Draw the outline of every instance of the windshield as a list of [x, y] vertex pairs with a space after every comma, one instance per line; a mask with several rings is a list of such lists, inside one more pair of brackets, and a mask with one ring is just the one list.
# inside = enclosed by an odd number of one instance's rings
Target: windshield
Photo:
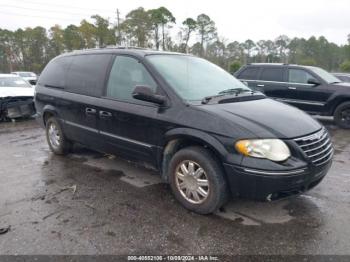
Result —
[[341, 80], [336, 77], [325, 70], [318, 67], [307, 67], [329, 84], [334, 83], [341, 82]]
[[250, 89], [224, 70], [217, 66], [203, 59], [195, 57], [182, 55], [148, 55], [147, 59], [157, 70], [167, 82], [176, 92], [180, 97], [186, 100], [201, 100], [205, 97], [217, 95], [222, 91], [235, 89], [251, 91]]
[[0, 77], [0, 88], [3, 87], [33, 87], [30, 84], [20, 77]]

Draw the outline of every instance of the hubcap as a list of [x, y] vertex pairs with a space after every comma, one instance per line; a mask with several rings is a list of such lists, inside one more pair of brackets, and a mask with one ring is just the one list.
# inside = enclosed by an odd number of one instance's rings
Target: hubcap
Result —
[[177, 188], [183, 197], [188, 201], [193, 204], [200, 204], [204, 202], [207, 198], [209, 194], [209, 188], [210, 190], [208, 178], [205, 172], [202, 167], [198, 164], [194, 162], [189, 160], [185, 160], [178, 165], [176, 169], [176, 184]]
[[50, 123], [48, 131], [48, 135], [49, 141], [51, 145], [54, 149], [56, 149], [60, 146], [60, 142], [61, 138], [59, 130], [56, 125], [57, 124], [51, 123]]

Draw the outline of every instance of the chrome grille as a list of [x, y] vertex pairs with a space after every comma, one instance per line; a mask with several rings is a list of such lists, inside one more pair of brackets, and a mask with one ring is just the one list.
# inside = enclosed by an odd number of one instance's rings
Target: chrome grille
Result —
[[331, 140], [325, 128], [320, 129], [322, 130], [308, 136], [303, 137], [294, 139], [294, 141], [298, 144], [301, 149], [311, 161], [314, 165], [319, 166], [324, 164], [331, 160], [333, 153], [333, 149], [332, 145]]

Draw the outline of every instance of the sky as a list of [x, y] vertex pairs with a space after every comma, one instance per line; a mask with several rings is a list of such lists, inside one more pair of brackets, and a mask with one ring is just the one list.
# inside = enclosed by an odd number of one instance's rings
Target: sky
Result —
[[96, 13], [104, 17], [109, 17], [111, 22], [115, 22], [117, 7], [123, 17], [130, 11], [141, 6], [148, 9], [164, 6], [170, 10], [177, 19], [177, 26], [173, 29], [178, 29], [183, 21], [188, 17], [196, 18], [201, 13], [207, 14], [216, 24], [219, 36], [227, 41], [244, 41], [249, 38], [255, 41], [263, 39], [273, 39], [282, 34], [293, 37], [325, 36], [329, 41], [339, 44], [347, 44], [347, 36], [350, 32], [350, 0], [292, 0], [288, 1], [278, 0], [235, 0], [228, 1], [220, 0], [116, 0], [111, 1], [107, 0], [90, 1], [86, 0], [61, 0], [57, 1], [47, 0], [0, 0], [0, 28], [14, 30], [18, 28], [41, 26], [49, 28], [56, 23], [64, 27], [69, 24], [79, 24], [82, 19], [89, 20], [90, 16]]

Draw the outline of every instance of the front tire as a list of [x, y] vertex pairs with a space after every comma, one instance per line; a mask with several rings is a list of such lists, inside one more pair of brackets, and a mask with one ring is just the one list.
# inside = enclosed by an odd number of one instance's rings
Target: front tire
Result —
[[211, 152], [202, 147], [194, 146], [182, 149], [174, 155], [169, 164], [169, 179], [171, 188], [177, 200], [186, 208], [200, 214], [207, 214], [212, 213], [222, 207], [228, 199], [229, 195], [229, 192], [222, 168]]
[[70, 150], [72, 146], [72, 144], [64, 135], [62, 128], [60, 124], [55, 117], [51, 117], [47, 120], [46, 125], [46, 136], [48, 144], [52, 152], [58, 155], [63, 155], [67, 154]]
[[350, 102], [344, 102], [337, 107], [334, 114], [334, 119], [337, 125], [342, 128], [349, 129], [350, 129]]

